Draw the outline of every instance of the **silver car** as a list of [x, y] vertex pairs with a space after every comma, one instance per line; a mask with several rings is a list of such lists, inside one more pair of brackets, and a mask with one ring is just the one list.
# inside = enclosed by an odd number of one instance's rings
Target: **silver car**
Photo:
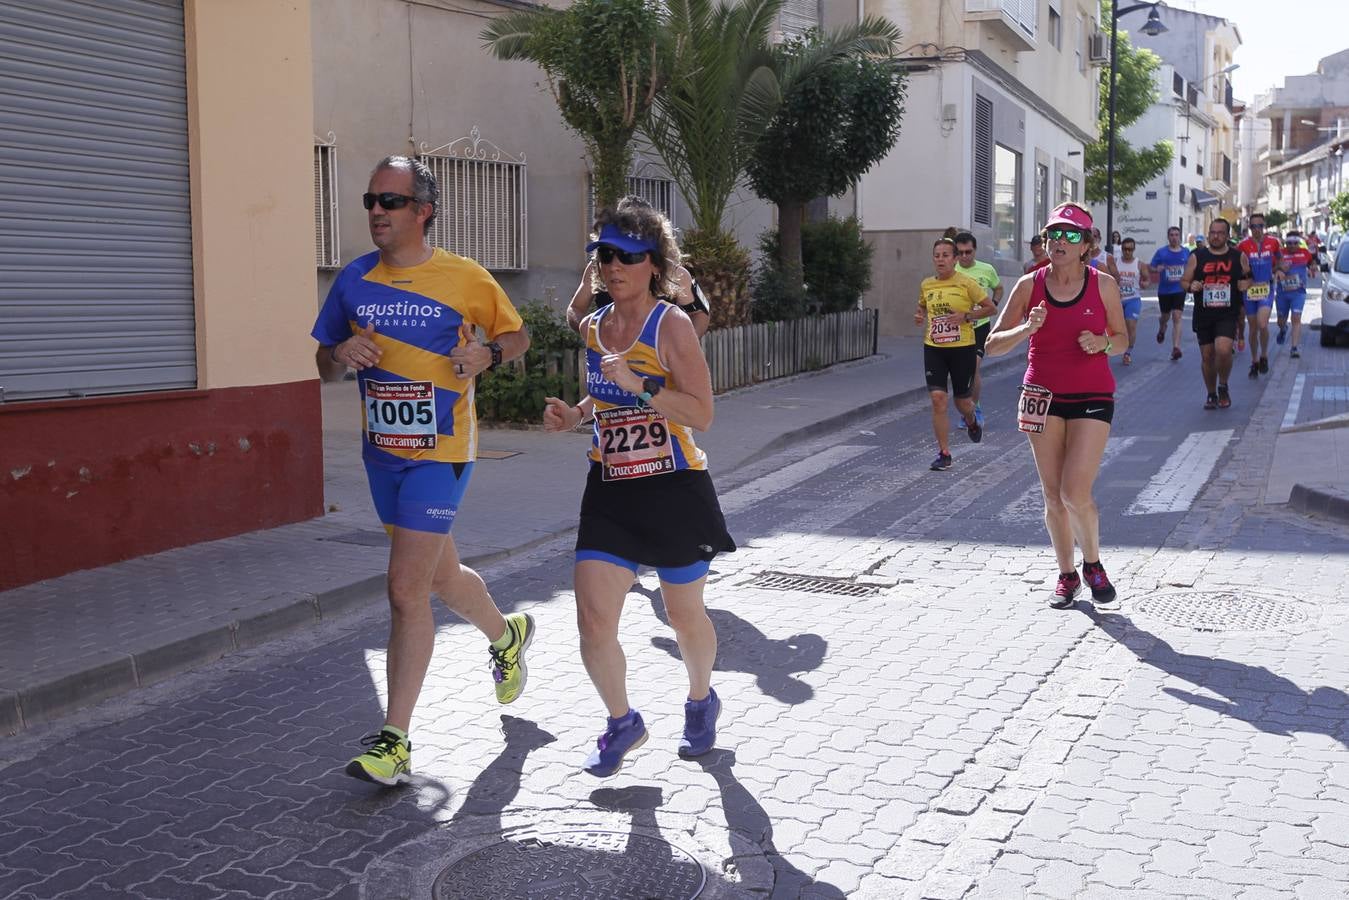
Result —
[[1349, 240], [1341, 240], [1337, 249], [1333, 254], [1334, 262], [1327, 276], [1321, 302], [1321, 316], [1320, 342], [1323, 347], [1335, 346], [1337, 339], [1340, 335], [1349, 336]]

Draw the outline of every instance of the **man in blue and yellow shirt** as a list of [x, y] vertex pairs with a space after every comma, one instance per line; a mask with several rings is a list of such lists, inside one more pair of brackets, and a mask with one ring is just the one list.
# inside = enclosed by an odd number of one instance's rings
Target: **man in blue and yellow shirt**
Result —
[[[482, 372], [523, 354], [530, 344], [521, 318], [490, 274], [476, 263], [430, 245], [425, 236], [438, 212], [439, 193], [435, 178], [423, 162], [393, 155], [377, 164], [363, 199], [373, 244], [378, 248], [342, 269], [326, 299], [311, 333], [320, 345], [315, 359], [323, 381], [341, 380], [348, 368], [356, 369], [363, 414], [363, 456], [376, 509], [392, 540], [388, 576], [391, 629], [386, 664], [388, 711], [382, 730], [362, 741], [369, 748], [348, 763], [346, 774], [389, 786], [411, 780], [409, 724], [434, 648], [434, 620], [430, 605], [431, 591], [489, 638], [498, 702], [511, 703], [523, 691], [526, 675], [523, 654], [533, 637], [534, 623], [528, 614], [501, 615], [478, 573], [461, 564], [450, 529], [469, 480], [478, 449], [473, 380]], [[486, 344], [477, 339], [479, 327], [489, 336]]]

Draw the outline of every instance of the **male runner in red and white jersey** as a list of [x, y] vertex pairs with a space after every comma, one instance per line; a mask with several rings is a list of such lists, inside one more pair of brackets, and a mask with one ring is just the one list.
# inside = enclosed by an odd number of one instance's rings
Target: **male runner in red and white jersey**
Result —
[[1268, 358], [1269, 334], [1268, 324], [1274, 296], [1274, 273], [1280, 259], [1282, 247], [1278, 239], [1265, 233], [1265, 216], [1255, 211], [1248, 219], [1250, 236], [1240, 242], [1236, 248], [1246, 256], [1250, 265], [1252, 283], [1244, 299], [1244, 305], [1251, 358], [1249, 377], [1254, 378], [1269, 371]]

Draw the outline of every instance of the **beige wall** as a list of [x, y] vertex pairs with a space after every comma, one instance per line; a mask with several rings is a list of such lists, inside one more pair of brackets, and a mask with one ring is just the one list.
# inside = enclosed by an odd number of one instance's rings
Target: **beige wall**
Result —
[[307, 336], [315, 318], [312, 298], [315, 292], [310, 29], [308, 0], [188, 0], [186, 7], [191, 181], [199, 387], [207, 389], [292, 382], [315, 377], [312, 340]]
[[[515, 302], [550, 299], [555, 309], [564, 306], [576, 288], [585, 259], [588, 170], [582, 143], [563, 123], [541, 69], [529, 62], [503, 62], [484, 49], [479, 34], [491, 19], [508, 12], [505, 6], [472, 0], [441, 4], [438, 0], [325, 0], [315, 5], [312, 23], [314, 134], [325, 140], [330, 132], [337, 146], [341, 260], [345, 264], [372, 249], [360, 200], [373, 164], [387, 154], [427, 151], [467, 136], [476, 125], [482, 140], [496, 145], [506, 154], [527, 161], [527, 271], [492, 273]], [[756, 249], [758, 233], [771, 225], [771, 208], [754, 197], [736, 196], [727, 211], [726, 223], [748, 249]], [[688, 227], [688, 208], [681, 198], [676, 204], [676, 226]], [[318, 300], [325, 296], [336, 272], [319, 273]], [[378, 52], [352, 52], [356, 48], [378, 48]]]

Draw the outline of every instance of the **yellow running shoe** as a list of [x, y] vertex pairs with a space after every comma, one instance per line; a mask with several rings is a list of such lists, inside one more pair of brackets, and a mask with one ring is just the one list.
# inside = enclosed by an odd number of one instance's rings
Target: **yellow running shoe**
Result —
[[389, 786], [394, 786], [411, 781], [410, 755], [412, 747], [407, 739], [386, 728], [377, 734], [367, 736], [361, 740], [362, 745], [370, 748], [347, 763], [345, 773], [353, 777]]
[[535, 631], [534, 619], [528, 613], [513, 613], [505, 617], [507, 629], [514, 639], [507, 647], [499, 649], [489, 645], [496, 696], [499, 703], [508, 704], [516, 700], [524, 690], [527, 678], [527, 668], [525, 662], [525, 653], [533, 639]]

